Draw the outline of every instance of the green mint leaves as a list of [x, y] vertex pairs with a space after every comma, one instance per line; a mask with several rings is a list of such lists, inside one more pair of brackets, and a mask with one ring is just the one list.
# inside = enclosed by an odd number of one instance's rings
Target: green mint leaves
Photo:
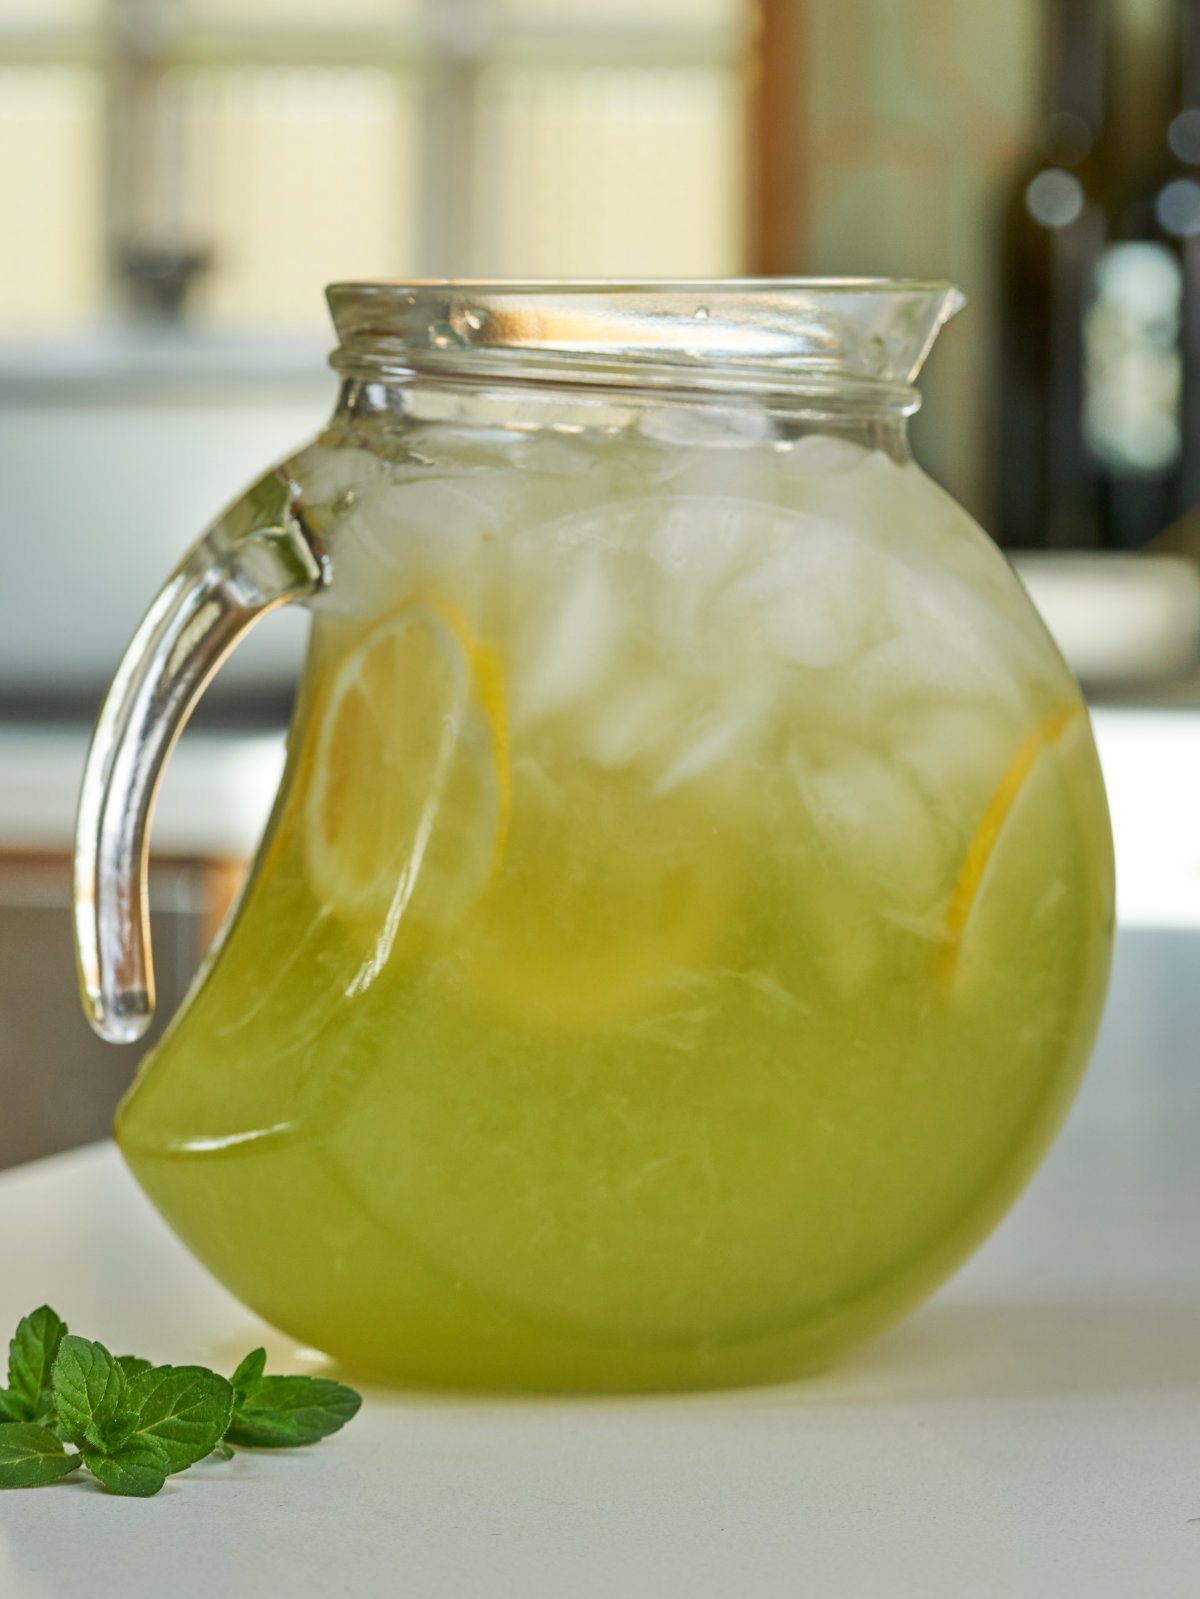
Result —
[[135, 1436], [113, 1450], [83, 1450], [83, 1460], [89, 1471], [98, 1478], [105, 1487], [116, 1493], [128, 1496], [149, 1497], [160, 1491], [170, 1473], [169, 1461], [165, 1450], [151, 1437]]
[[215, 1450], [231, 1422], [234, 1392], [228, 1380], [202, 1367], [155, 1367], [134, 1357], [115, 1358], [100, 1344], [69, 1335], [63, 1337], [53, 1371], [53, 1391], [59, 1423], [82, 1457], [82, 1463], [111, 1490], [146, 1497], [160, 1490], [167, 1476], [186, 1469]]
[[43, 1306], [21, 1320], [9, 1346], [8, 1389], [0, 1389], [0, 1422], [31, 1422], [53, 1418], [54, 1406], [51, 1390], [51, 1372], [67, 1327], [49, 1306]]
[[67, 1454], [62, 1443], [48, 1428], [30, 1423], [18, 1422], [0, 1427], [0, 1487], [35, 1487], [51, 1482], [76, 1470], [80, 1463], [79, 1455]]
[[264, 1375], [266, 1358], [265, 1349], [260, 1347], [247, 1355], [236, 1368], [231, 1378], [237, 1404], [244, 1404], [250, 1393], [261, 1381]]
[[209, 1455], [225, 1437], [232, 1418], [235, 1391], [228, 1380], [204, 1368], [195, 1366], [175, 1367], [152, 1367], [136, 1376], [129, 1386], [129, 1403], [137, 1413], [136, 1440], [152, 1440], [166, 1455], [169, 1475], [183, 1470]]
[[132, 1432], [138, 1418], [125, 1404], [127, 1382], [116, 1359], [100, 1344], [67, 1334], [62, 1339], [53, 1370], [53, 1393], [58, 1419], [69, 1440], [82, 1449], [86, 1444], [96, 1449], [117, 1445]]
[[200, 1366], [160, 1366], [131, 1355], [115, 1357], [101, 1344], [74, 1335], [48, 1306], [23, 1318], [10, 1345], [9, 1388], [0, 1390], [0, 1488], [38, 1487], [84, 1467], [111, 1492], [145, 1498], [159, 1492], [168, 1476], [181, 1472], [214, 1452], [229, 1460], [233, 1447], [281, 1448], [312, 1444], [343, 1427], [357, 1412], [362, 1402], [357, 1392], [329, 1379], [265, 1374], [265, 1350], [257, 1349], [241, 1361], [231, 1381]]
[[224, 1436], [228, 1443], [244, 1447], [279, 1448], [313, 1444], [344, 1426], [358, 1411], [362, 1398], [353, 1390], [329, 1379], [284, 1375], [264, 1376], [266, 1353], [261, 1347], [245, 1357], [232, 1377], [235, 1398], [232, 1421]]

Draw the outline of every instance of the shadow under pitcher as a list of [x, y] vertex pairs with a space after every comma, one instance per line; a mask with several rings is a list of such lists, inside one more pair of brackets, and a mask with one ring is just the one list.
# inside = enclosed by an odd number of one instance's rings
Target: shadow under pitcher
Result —
[[343, 387], [330, 425], [223, 514], [168, 581], [119, 666], [90, 753], [80, 809], [75, 914], [85, 1003], [97, 1030], [117, 1042], [139, 1036], [153, 1009], [143, 879], [152, 796], [174, 737], [222, 656], [262, 613], [289, 600], [312, 609], [311, 643], [279, 797], [245, 890], [179, 1013], [118, 1110], [117, 1140], [138, 1181], [187, 1245], [249, 1307], [299, 1340], [391, 1380], [531, 1389], [654, 1389], [761, 1381], [816, 1369], [907, 1312], [960, 1264], [1010, 1205], [1060, 1124], [1091, 1049], [1107, 979], [1114, 919], [1111, 836], [1100, 770], [1080, 693], [1007, 563], [980, 528], [911, 461], [905, 435], [922, 358], [962, 297], [945, 283], [766, 280], [643, 284], [346, 284], [329, 290]]

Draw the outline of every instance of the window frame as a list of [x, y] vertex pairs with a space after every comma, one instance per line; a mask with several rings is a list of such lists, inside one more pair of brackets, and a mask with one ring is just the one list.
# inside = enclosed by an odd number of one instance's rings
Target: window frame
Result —
[[799, 0], [743, 0], [742, 16], [729, 22], [556, 17], [538, 22], [506, 20], [490, 0], [417, 0], [410, 15], [384, 25], [372, 22], [207, 24], [184, 18], [178, 0], [102, 0], [95, 24], [0, 24], [0, 65], [87, 65], [103, 75], [103, 251], [108, 301], [121, 299], [121, 250], [132, 234], [147, 151], [141, 131], [153, 119], [156, 90], [164, 74], [176, 68], [213, 66], [368, 67], [418, 76], [423, 82], [419, 115], [416, 276], [479, 275], [470, 174], [474, 160], [479, 77], [493, 63], [629, 68], [700, 67], [740, 71], [745, 89], [746, 209], [741, 253], [744, 271], [779, 271], [788, 173], [767, 144], [786, 122], [785, 86], [773, 62], [774, 50], [787, 33], [785, 13]]

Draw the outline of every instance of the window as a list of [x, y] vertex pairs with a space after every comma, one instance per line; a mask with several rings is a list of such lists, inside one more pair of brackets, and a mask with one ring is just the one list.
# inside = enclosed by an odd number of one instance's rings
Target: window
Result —
[[742, 271], [749, 0], [0, 0], [0, 200], [10, 239], [0, 259], [0, 330], [12, 334], [79, 325], [97, 317], [129, 281], [193, 276], [188, 314], [207, 326], [304, 331], [323, 324], [322, 285], [340, 277], [419, 276], [704, 275]]

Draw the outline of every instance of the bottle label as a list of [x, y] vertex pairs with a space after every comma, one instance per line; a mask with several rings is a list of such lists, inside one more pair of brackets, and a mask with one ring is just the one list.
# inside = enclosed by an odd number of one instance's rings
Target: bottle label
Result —
[[1174, 467], [1181, 453], [1182, 362], [1180, 344], [1183, 283], [1180, 262], [1166, 246], [1152, 241], [1114, 244], [1103, 251], [1096, 264], [1092, 299], [1084, 320], [1085, 373], [1084, 434], [1091, 455], [1110, 470], [1131, 474], [1160, 474]]

